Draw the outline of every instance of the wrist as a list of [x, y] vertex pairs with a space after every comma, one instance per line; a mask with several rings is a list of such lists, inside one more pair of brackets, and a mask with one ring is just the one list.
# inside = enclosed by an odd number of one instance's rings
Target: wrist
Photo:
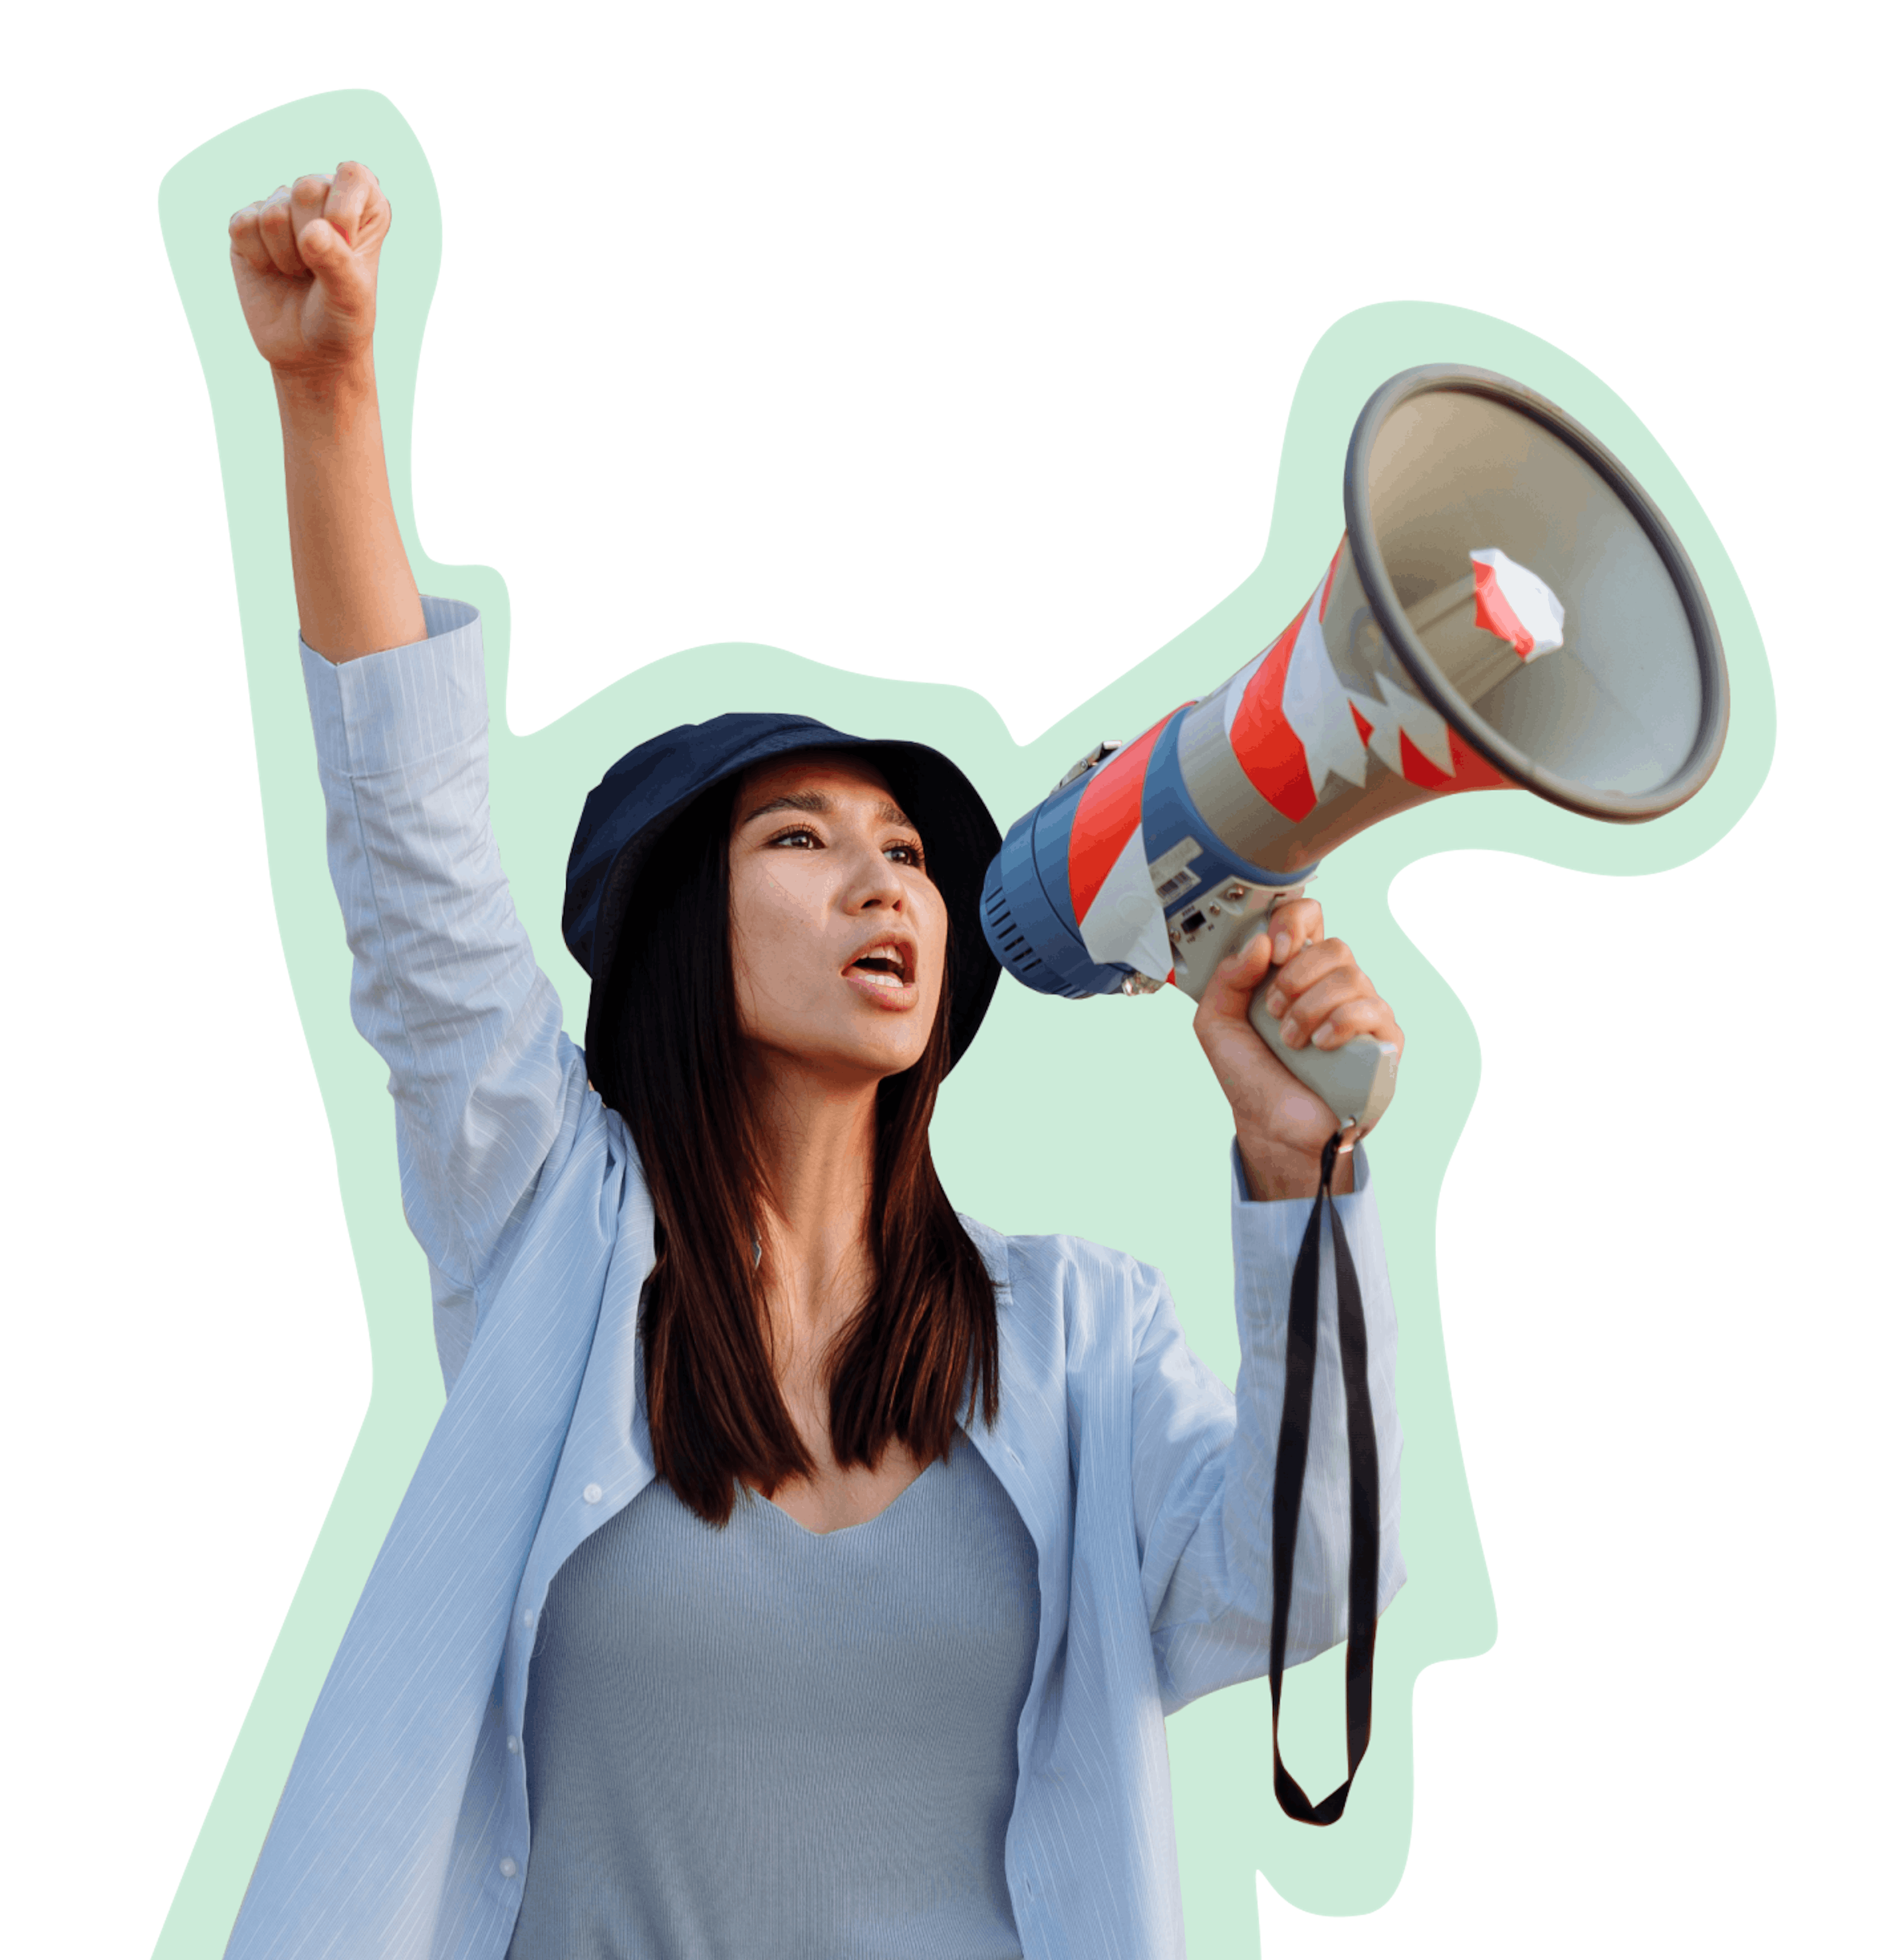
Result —
[[293, 368], [273, 366], [271, 371], [281, 414], [287, 419], [331, 418], [350, 409], [376, 403], [376, 386], [372, 356], [366, 347], [360, 354], [318, 364]]
[[[1251, 1141], [1241, 1134], [1236, 1138], [1241, 1169], [1251, 1198], [1255, 1201], [1311, 1201], [1318, 1191], [1322, 1157], [1273, 1143]], [[1334, 1197], [1347, 1195], [1354, 1189], [1352, 1153], [1341, 1153], [1335, 1162], [1331, 1189]]]

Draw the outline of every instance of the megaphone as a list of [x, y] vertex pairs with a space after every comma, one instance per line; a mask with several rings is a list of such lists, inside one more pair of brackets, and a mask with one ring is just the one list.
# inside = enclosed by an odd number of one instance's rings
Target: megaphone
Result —
[[[1100, 745], [1011, 829], [984, 881], [984, 933], [1002, 965], [1036, 991], [1068, 997], [1150, 992], [1171, 982], [1197, 1000], [1220, 959], [1266, 925], [1273, 906], [1299, 894], [1330, 849], [1373, 823], [1435, 797], [1474, 790], [1522, 788], [1580, 815], [1617, 822], [1647, 821], [1677, 807], [1705, 784], [1720, 756], [1729, 710], [1726, 669], [1713, 614], [1685, 552], [1658, 508], [1605, 447], [1552, 402], [1496, 373], [1436, 365], [1400, 373], [1375, 391], [1357, 419], [1345, 459], [1345, 536], [1307, 606], [1270, 645], [1205, 698], [1178, 707], [1132, 743]], [[1283, 1063], [1348, 1126], [1370, 1127], [1395, 1087], [1396, 1048], [1362, 1036], [1330, 1051], [1286, 1048], [1261, 984], [1249, 1018]]]

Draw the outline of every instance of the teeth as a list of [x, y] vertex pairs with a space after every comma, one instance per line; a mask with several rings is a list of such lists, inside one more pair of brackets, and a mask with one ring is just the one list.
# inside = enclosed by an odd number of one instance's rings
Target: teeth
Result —
[[904, 984], [900, 975], [861, 968], [858, 969], [867, 978], [878, 985], [894, 989], [900, 989]]
[[903, 983], [904, 963], [900, 948], [891, 943], [869, 950], [854, 963], [854, 969], [875, 979], [901, 986]]

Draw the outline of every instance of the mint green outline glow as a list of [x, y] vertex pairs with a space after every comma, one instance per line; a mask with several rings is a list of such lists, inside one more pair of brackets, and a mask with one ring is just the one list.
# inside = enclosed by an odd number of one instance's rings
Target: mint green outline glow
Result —
[[[757, 645], [703, 646], [645, 667], [526, 739], [507, 728], [508, 592], [492, 569], [439, 567], [422, 551], [411, 510], [409, 434], [422, 333], [440, 259], [441, 220], [432, 177], [414, 135], [385, 98], [352, 91], [292, 103], [228, 131], [176, 165], [159, 192], [164, 241], [206, 376], [224, 473], [274, 896], [295, 995], [330, 1122], [371, 1339], [374, 1385], [368, 1414], [160, 1936], [158, 1960], [196, 1960], [221, 1952], [322, 1677], [441, 1401], [423, 1262], [401, 1218], [384, 1071], [348, 1018], [349, 961], [325, 866], [321, 807], [301, 683], [274, 399], [234, 302], [225, 238], [228, 213], [285, 177], [353, 155], [374, 164], [399, 215], [382, 272], [378, 362], [396, 510], [422, 587], [480, 604], [488, 646], [494, 820], [524, 923], [579, 1027], [586, 983], [561, 946], [557, 912], [578, 791], [647, 731], [742, 703], [803, 710], [850, 728], [931, 740], [958, 758], [1005, 822], [1031, 805], [1082, 749], [1215, 684], [1267, 643], [1305, 601], [1338, 539], [1342, 457], [1359, 407], [1391, 373], [1426, 361], [1458, 361], [1505, 371], [1560, 402], [1620, 457], [1668, 514], [1704, 581], [1730, 660], [1735, 709], [1726, 753], [1710, 787], [1681, 812], [1627, 829], [1575, 819], [1528, 795], [1457, 797], [1385, 822], [1327, 863], [1321, 895], [1408, 1029], [1404, 1087], [1375, 1148], [1381, 1204], [1403, 1332], [1405, 1546], [1411, 1580], [1380, 1628], [1375, 1736], [1344, 1820], [1327, 1832], [1290, 1825], [1273, 1805], [1265, 1683], [1212, 1696], [1171, 1721], [1169, 1736], [1190, 1941], [1197, 1960], [1252, 1960], [1259, 1949], [1254, 1870], [1305, 1911], [1363, 1914], [1388, 1900], [1402, 1874], [1411, 1829], [1411, 1687], [1426, 1665], [1485, 1650], [1496, 1618], [1459, 1452], [1435, 1294], [1434, 1221], [1442, 1175], [1477, 1090], [1478, 1044], [1457, 999], [1395, 927], [1385, 896], [1402, 865], [1445, 849], [1502, 848], [1580, 870], [1647, 873], [1688, 862], [1732, 827], [1764, 781], [1774, 740], [1772, 692], [1760, 639], [1732, 565], [1678, 473], [1630, 412], [1590, 374], [1550, 345], [1494, 319], [1445, 307], [1395, 303], [1354, 312], [1329, 329], [1309, 358], [1292, 402], [1263, 561], [1228, 599], [1031, 744], [1018, 749], [993, 708], [964, 689], [865, 679]], [[1152, 1259], [1170, 1275], [1190, 1340], [1230, 1382], [1238, 1364], [1225, 1202], [1225, 1109], [1188, 1035], [1184, 999], [1053, 1004], [1005, 984], [980, 1041], [947, 1088], [933, 1135], [945, 1180], [958, 1204], [1005, 1230], [1070, 1230]], [[1288, 1679], [1287, 1760], [1310, 1790], [1325, 1789], [1342, 1770], [1342, 1670], [1328, 1655]], [[1179, 1142], [1161, 1156], [1130, 1141], [1155, 1134]]]

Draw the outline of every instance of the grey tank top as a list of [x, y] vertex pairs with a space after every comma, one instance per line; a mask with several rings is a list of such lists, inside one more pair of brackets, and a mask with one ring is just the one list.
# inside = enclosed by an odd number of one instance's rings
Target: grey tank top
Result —
[[1017, 1726], [1035, 1655], [1040, 1605], [1034, 1548], [1009, 1497], [960, 1431], [950, 1460], [933, 1463], [878, 1517], [854, 1528], [814, 1535], [763, 1498], [744, 1495], [723, 1531], [706, 1526], [657, 1480], [575, 1550], [550, 1586], [531, 1672], [524, 1735], [531, 1832], [528, 1866], [510, 1960], [1021, 1960], [1004, 1871], [1004, 1841], [1017, 1786]]

